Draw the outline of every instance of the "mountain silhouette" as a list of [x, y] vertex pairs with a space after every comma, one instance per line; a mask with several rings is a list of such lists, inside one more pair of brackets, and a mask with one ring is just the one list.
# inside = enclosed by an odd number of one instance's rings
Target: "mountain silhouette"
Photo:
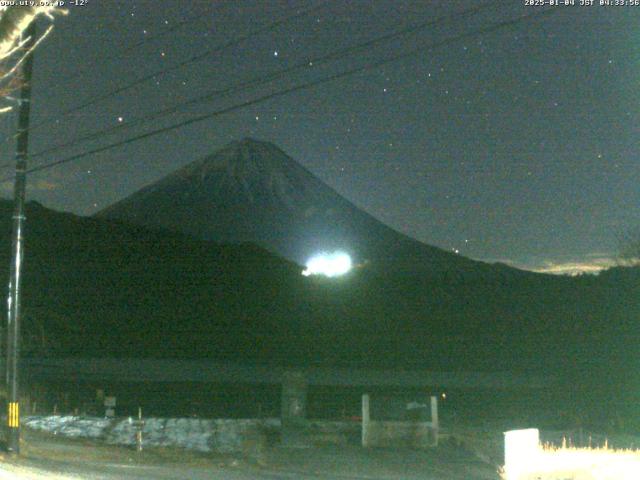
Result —
[[357, 263], [368, 263], [386, 268], [408, 268], [435, 272], [487, 270], [489, 266], [417, 241], [390, 228], [343, 197], [272, 143], [247, 138], [229, 144], [214, 154], [193, 162], [98, 213], [97, 217], [120, 220], [132, 224], [165, 229], [190, 235], [198, 239], [226, 243], [253, 242], [302, 265], [317, 252], [340, 250], [348, 252]]

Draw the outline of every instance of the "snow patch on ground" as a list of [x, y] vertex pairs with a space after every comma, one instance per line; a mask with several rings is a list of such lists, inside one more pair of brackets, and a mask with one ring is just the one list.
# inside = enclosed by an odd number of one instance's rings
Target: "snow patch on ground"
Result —
[[100, 418], [84, 418], [72, 416], [49, 416], [47, 417], [29, 417], [23, 422], [26, 426], [35, 430], [45, 431], [73, 438], [98, 438], [102, 436], [105, 429], [110, 426], [112, 420]]
[[[280, 428], [280, 419], [209, 419], [187, 418], [149, 418], [145, 420], [142, 428], [143, 446], [152, 447], [178, 447], [203, 452], [232, 453], [242, 451], [250, 443], [260, 436], [265, 430]], [[120, 419], [108, 419], [96, 417], [60, 416], [32, 416], [22, 420], [25, 427], [73, 438], [99, 439], [113, 445], [135, 445], [137, 428], [136, 423], [132, 418]]]

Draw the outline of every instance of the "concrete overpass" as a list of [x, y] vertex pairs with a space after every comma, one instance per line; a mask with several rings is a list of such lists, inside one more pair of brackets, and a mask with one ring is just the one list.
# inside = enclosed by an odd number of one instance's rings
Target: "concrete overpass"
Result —
[[[132, 382], [180, 382], [266, 384], [280, 384], [285, 371], [292, 368], [262, 364], [245, 364], [202, 359], [195, 360], [177, 359], [151, 359], [131, 358], [125, 359], [103, 358], [23, 358], [21, 362], [23, 378], [34, 381], [105, 381]], [[446, 372], [404, 368], [387, 369], [314, 366], [296, 369], [304, 372], [309, 385], [338, 386], [423, 387], [486, 389], [542, 388], [558, 385], [556, 378], [510, 372]]]

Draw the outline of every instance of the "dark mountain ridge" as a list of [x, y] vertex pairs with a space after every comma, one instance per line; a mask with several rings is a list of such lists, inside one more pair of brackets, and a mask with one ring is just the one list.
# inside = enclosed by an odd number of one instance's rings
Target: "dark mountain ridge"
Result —
[[[348, 366], [447, 371], [523, 372], [563, 378], [568, 398], [579, 396], [600, 406], [611, 403], [613, 412], [637, 403], [640, 380], [629, 364], [640, 355], [637, 339], [640, 335], [640, 268], [616, 268], [595, 276], [565, 277], [513, 274], [513, 269], [497, 268], [482, 277], [441, 272], [440, 276], [363, 267], [339, 278], [303, 277], [300, 267], [251, 244], [223, 245], [194, 239], [189, 236], [115, 222], [54, 212], [32, 202], [27, 209], [25, 265], [23, 291], [23, 353], [31, 357], [205, 358], [249, 363], [306, 366]], [[0, 280], [7, 284], [10, 249], [11, 203], [0, 201], [0, 217], [5, 225], [0, 238]]]
[[[637, 349], [635, 339], [640, 329], [640, 269], [613, 269], [595, 277], [568, 278], [543, 275], [512, 275], [512, 269], [498, 269], [483, 277], [443, 273], [439, 276], [361, 268], [340, 279], [302, 277], [300, 267], [251, 244], [221, 245], [163, 231], [53, 212], [36, 204], [29, 204], [26, 237], [24, 301], [26, 350], [39, 355], [129, 356], [238, 358], [289, 363], [342, 363], [366, 365], [420, 365], [438, 369], [493, 370], [526, 369], [556, 371], [592, 365], [594, 356], [602, 360], [603, 368]], [[0, 202], [0, 216], [5, 219], [0, 246], [0, 269], [6, 282], [9, 264], [11, 204]]]

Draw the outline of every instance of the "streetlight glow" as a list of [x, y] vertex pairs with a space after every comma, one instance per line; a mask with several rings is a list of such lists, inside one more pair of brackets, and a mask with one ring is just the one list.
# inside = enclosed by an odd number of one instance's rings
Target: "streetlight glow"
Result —
[[321, 253], [311, 258], [307, 261], [306, 268], [302, 273], [304, 276], [315, 275], [323, 275], [329, 277], [339, 276], [347, 273], [352, 267], [352, 261], [350, 256], [346, 253], [337, 251], [332, 253]]

